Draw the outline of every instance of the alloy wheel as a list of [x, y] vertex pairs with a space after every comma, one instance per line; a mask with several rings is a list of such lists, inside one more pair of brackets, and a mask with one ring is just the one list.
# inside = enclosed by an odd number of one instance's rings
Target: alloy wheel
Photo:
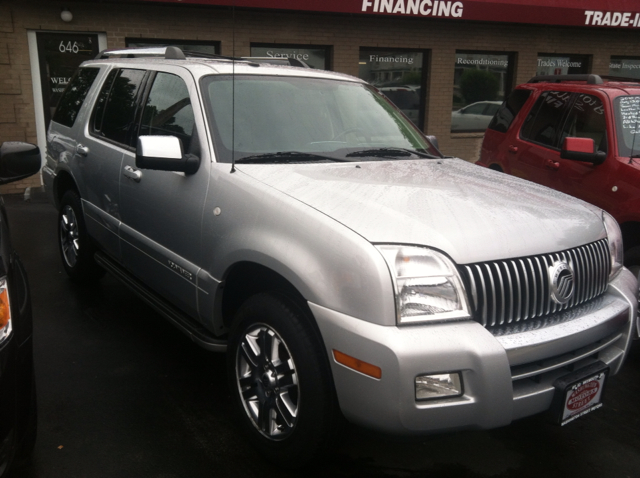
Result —
[[300, 402], [300, 393], [296, 368], [288, 348], [279, 334], [272, 328], [264, 324], [253, 324], [243, 335], [236, 354], [236, 377], [240, 395], [245, 410], [255, 428], [264, 436], [272, 440], [281, 440], [287, 438], [294, 431], [297, 421]]
[[64, 259], [69, 267], [74, 267], [77, 263], [80, 245], [79, 242], [79, 232], [77, 220], [75, 213], [72, 207], [66, 204], [62, 212], [60, 220], [60, 243]]

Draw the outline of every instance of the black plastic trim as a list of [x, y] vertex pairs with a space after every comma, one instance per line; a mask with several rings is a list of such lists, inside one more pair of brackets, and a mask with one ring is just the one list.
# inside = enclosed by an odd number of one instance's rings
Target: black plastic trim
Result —
[[217, 352], [225, 352], [227, 347], [227, 341], [216, 337], [201, 325], [165, 300], [140, 281], [134, 277], [121, 266], [105, 254], [101, 252], [97, 252], [94, 257], [97, 263], [134, 292], [143, 300], [155, 310], [179, 329], [196, 343], [207, 350]]

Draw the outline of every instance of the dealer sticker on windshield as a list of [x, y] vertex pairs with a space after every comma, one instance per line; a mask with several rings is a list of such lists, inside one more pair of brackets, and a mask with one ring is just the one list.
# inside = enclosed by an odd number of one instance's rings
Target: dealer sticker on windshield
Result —
[[[602, 407], [602, 396], [604, 385], [608, 371], [606, 367], [592, 366], [557, 381], [555, 385], [558, 393], [562, 398], [560, 405], [561, 411], [558, 417], [559, 424], [563, 426], [601, 407]], [[601, 363], [597, 365], [605, 365]]]

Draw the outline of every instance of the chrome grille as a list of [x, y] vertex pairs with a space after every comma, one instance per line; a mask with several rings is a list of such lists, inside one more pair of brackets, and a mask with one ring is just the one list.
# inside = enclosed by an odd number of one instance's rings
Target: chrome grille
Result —
[[[544, 316], [579, 305], [603, 293], [607, 287], [610, 268], [610, 255], [607, 240], [604, 239], [584, 246], [556, 253], [501, 261], [473, 264], [460, 266], [460, 271], [468, 291], [474, 318], [486, 327], [490, 327], [523, 321]], [[574, 294], [566, 304], [558, 304], [551, 299], [549, 268], [555, 261], [566, 261], [571, 267], [574, 273]]]

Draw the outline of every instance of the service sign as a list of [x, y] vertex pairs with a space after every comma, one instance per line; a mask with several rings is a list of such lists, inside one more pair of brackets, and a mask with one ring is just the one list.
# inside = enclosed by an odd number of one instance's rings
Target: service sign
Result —
[[614, 2], [604, 2], [600, 0], [268, 0], [143, 0], [151, 2], [164, 3], [211, 5], [245, 8], [256, 8], [261, 9], [394, 16], [496, 22], [519, 23], [607, 28], [640, 29], [640, 3], [636, 0], [618, 0]]

